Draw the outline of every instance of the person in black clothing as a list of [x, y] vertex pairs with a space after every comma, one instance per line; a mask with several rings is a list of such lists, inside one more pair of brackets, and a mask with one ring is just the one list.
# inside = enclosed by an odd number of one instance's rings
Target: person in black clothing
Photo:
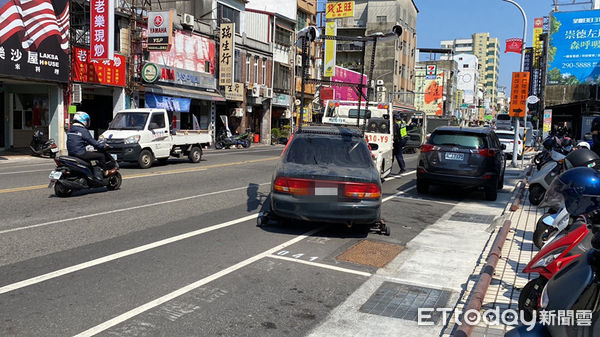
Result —
[[107, 145], [96, 141], [91, 135], [87, 128], [89, 125], [90, 118], [88, 114], [84, 112], [77, 112], [73, 118], [73, 123], [67, 133], [67, 145], [68, 155], [79, 158], [88, 162], [94, 160], [98, 162], [100, 167], [104, 170], [106, 176], [113, 174], [118, 169], [116, 167], [109, 169], [107, 165], [107, 154], [98, 152], [86, 151], [86, 146], [91, 145], [97, 149], [103, 149], [107, 147]]
[[406, 172], [405, 162], [403, 156], [403, 147], [406, 145], [408, 138], [406, 135], [406, 126], [399, 115], [394, 115], [394, 133], [393, 152], [394, 156], [398, 162], [400, 169], [399, 174]]

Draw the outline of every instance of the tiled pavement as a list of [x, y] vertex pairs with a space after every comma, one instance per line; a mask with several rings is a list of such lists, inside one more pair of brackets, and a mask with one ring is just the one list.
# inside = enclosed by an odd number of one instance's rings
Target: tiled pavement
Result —
[[[498, 307], [500, 313], [508, 309], [518, 310], [518, 299], [520, 291], [530, 279], [537, 277], [537, 275], [525, 274], [521, 272], [525, 266], [538, 251], [532, 241], [532, 236], [537, 220], [543, 215], [544, 210], [530, 204], [528, 200], [528, 193], [526, 188], [521, 205], [517, 211], [510, 211], [510, 202], [505, 209], [504, 220], [511, 220], [511, 227], [503, 247], [501, 257], [495, 269], [494, 275], [485, 295], [481, 312]], [[467, 304], [470, 294], [478, 279], [494, 240], [495, 234], [485, 248], [468, 282], [465, 293], [461, 297], [456, 307], [455, 312], [443, 336], [450, 336], [454, 333], [456, 326], [456, 312], [461, 311]], [[488, 325], [483, 322], [473, 328], [470, 337], [496, 337], [502, 336], [512, 328], [501, 325]]]

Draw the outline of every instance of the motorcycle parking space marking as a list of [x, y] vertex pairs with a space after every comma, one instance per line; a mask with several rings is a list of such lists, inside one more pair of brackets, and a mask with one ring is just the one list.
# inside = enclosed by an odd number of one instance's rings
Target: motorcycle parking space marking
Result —
[[76, 337], [93, 336], [143, 313], [203, 286], [209, 283], [234, 272], [264, 258], [269, 256], [274, 253], [309, 237], [323, 229], [325, 227], [321, 227], [312, 230], [300, 235], [277, 246], [251, 257], [211, 275], [197, 281], [144, 304], [89, 329], [74, 336]]
[[458, 203], [459, 202], [455, 203], [450, 202], [442, 201], [435, 200], [409, 196], [398, 195], [396, 198], [412, 200], [419, 201], [427, 202], [431, 202], [439, 204], [449, 205], [452, 206], [456, 206]]
[[416, 170], [414, 170], [412, 171], [406, 172], [402, 174], [390, 176], [390, 174], [388, 177], [384, 178], [384, 182], [390, 181], [392, 180], [399, 179], [406, 176], [411, 175], [416, 173]]
[[362, 276], [369, 277], [373, 275], [370, 273], [335, 266], [311, 261], [303, 260], [299, 258], [289, 257], [277, 255], [269, 255], [268, 257], [270, 258], [283, 260], [296, 263], [300, 263], [312, 266], [341, 272], [354, 274]]

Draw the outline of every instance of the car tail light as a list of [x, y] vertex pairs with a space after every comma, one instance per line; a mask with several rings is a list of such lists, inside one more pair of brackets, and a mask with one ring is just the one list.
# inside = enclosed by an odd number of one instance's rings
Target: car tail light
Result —
[[381, 197], [381, 191], [379, 185], [372, 183], [346, 183], [344, 186], [344, 196], [348, 198], [357, 199], [377, 199]]
[[436, 146], [429, 144], [425, 144], [421, 146], [420, 149], [421, 152], [425, 152], [436, 151], [440, 149], [438, 146]]
[[426, 172], [425, 169], [421, 168], [418, 168], [417, 171], [419, 173], [425, 173]]
[[479, 149], [478, 151], [479, 155], [486, 157], [495, 157], [496, 153], [496, 151], [492, 149]]
[[290, 178], [284, 177], [278, 177], [275, 181], [273, 185], [273, 190], [277, 192], [295, 195], [310, 195], [314, 194], [314, 181], [305, 179]]

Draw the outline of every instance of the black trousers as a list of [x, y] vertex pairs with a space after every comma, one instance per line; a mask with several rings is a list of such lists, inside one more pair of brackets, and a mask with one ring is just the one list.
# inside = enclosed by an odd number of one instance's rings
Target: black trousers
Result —
[[106, 164], [108, 160], [107, 157], [108, 154], [99, 152], [92, 152], [88, 151], [83, 154], [76, 157], [78, 157], [78, 158], [88, 161], [88, 162], [93, 160], [98, 161], [99, 166], [104, 170], [108, 170], [107, 164]]

